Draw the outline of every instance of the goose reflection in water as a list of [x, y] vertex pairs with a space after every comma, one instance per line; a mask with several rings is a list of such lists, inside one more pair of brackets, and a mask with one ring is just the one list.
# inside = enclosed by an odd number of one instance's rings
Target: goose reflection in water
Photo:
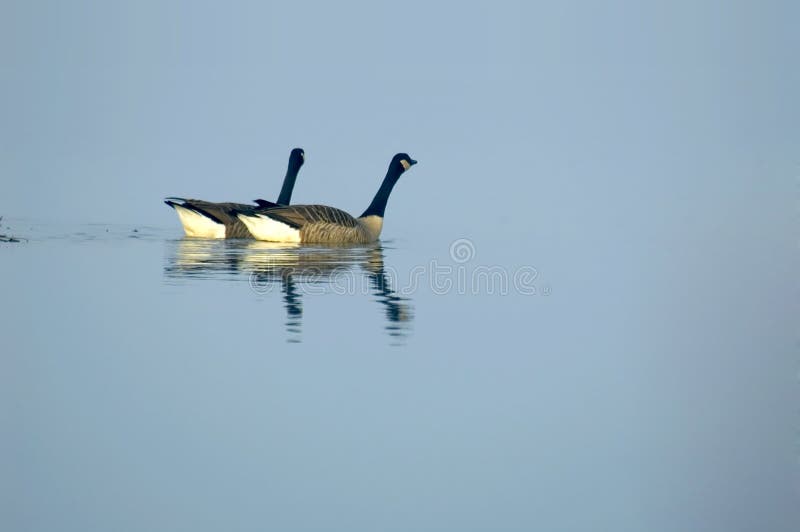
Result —
[[413, 310], [409, 298], [398, 295], [392, 287], [392, 280], [384, 265], [384, 252], [381, 245], [364, 246], [312, 247], [289, 243], [276, 243], [248, 240], [214, 240], [186, 238], [168, 242], [168, 251], [164, 274], [168, 280], [207, 279], [245, 281], [256, 294], [268, 294], [280, 288], [286, 313], [285, 325], [289, 342], [301, 342], [303, 307], [303, 295], [367, 293], [377, 301], [385, 316], [385, 330], [394, 340], [401, 342], [408, 335], [413, 317]]

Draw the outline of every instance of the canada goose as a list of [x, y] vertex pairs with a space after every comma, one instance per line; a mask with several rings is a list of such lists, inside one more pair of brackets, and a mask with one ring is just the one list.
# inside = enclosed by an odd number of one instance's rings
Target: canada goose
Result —
[[[171, 197], [165, 200], [166, 204], [174, 208], [178, 215], [187, 236], [193, 237], [216, 238], [252, 238], [251, 234], [243, 223], [231, 212], [235, 209], [252, 209], [253, 205], [226, 202], [222, 203], [217, 203], [200, 200]], [[277, 205], [289, 205], [297, 175], [304, 162], [304, 151], [298, 147], [291, 151], [287, 170], [280, 194], [277, 201]], [[276, 204], [262, 200], [254, 200], [258, 205], [265, 208]]]
[[384, 214], [389, 195], [401, 175], [417, 162], [404, 153], [399, 153], [393, 157], [384, 180], [369, 206], [360, 217], [356, 218], [341, 210], [332, 207], [320, 205], [268, 206], [236, 211], [240, 220], [246, 225], [250, 232], [256, 239], [280, 242], [322, 243], [335, 244], [345, 243], [366, 244], [377, 240], [381, 233]]

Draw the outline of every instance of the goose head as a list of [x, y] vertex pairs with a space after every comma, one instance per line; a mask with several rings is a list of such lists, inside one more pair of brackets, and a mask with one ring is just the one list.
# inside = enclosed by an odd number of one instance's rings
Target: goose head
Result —
[[406, 153], [397, 153], [393, 158], [390, 164], [391, 169], [399, 170], [399, 173], [403, 173], [409, 169], [415, 164], [417, 164], [417, 161], [413, 159]]
[[303, 149], [299, 148], [295, 148], [290, 152], [289, 167], [298, 169], [304, 164], [305, 158], [305, 154]]

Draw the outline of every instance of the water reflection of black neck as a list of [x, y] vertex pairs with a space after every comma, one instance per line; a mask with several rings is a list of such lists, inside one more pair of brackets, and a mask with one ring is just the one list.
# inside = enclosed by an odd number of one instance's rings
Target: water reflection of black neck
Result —
[[303, 313], [302, 304], [302, 296], [293, 279], [290, 270], [282, 273], [281, 278], [283, 297], [286, 313], [286, 329], [288, 333], [293, 334], [298, 336], [287, 338], [291, 342], [300, 342], [299, 336], [302, 331], [302, 317]]
[[373, 293], [380, 304], [384, 306], [387, 323], [386, 330], [392, 336], [405, 336], [405, 332], [412, 318], [411, 308], [408, 304], [407, 299], [400, 296], [391, 288], [391, 281], [382, 268], [379, 272], [370, 273], [369, 276]]

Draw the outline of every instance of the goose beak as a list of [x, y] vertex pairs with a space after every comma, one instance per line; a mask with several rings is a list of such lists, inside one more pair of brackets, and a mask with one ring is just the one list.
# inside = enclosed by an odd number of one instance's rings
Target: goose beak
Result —
[[411, 166], [412, 164], [412, 166], [416, 164], [417, 164], [418, 161], [412, 159], [408, 161]]

